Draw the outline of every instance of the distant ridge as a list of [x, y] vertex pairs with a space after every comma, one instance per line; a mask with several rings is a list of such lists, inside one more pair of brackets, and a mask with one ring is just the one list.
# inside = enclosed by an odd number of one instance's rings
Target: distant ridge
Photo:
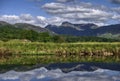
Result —
[[73, 24], [68, 22], [64, 22], [59, 26], [53, 25], [49, 25], [44, 28], [46, 28], [58, 34], [66, 35], [81, 36], [99, 36], [103, 34], [109, 33], [114, 34], [120, 34], [120, 24], [111, 25], [105, 26], [98, 26], [94, 24], [90, 23], [86, 24]]
[[45, 27], [45, 28], [38, 26], [33, 25], [25, 23], [22, 23], [10, 24], [4, 21], [0, 21], [0, 27], [5, 26], [9, 26], [14, 28], [18, 28], [28, 30], [33, 30], [39, 33], [42, 32], [49, 32], [51, 34], [65, 35], [72, 36], [94, 36], [107, 38], [120, 39], [120, 24], [117, 24], [105, 26], [98, 26], [94, 24], [90, 23], [86, 24], [73, 24], [69, 22], [63, 22], [60, 26], [52, 25], [50, 24]]
[[28, 30], [30, 29], [38, 32], [50, 32], [48, 29], [40, 27], [41, 26], [37, 26], [25, 23], [17, 23], [13, 25], [17, 28], [20, 28]]
[[10, 26], [14, 28], [18, 28], [28, 30], [33, 30], [37, 32], [46, 32], [53, 33], [51, 31], [45, 28], [42, 28], [42, 27], [29, 24], [25, 23], [22, 23], [10, 24], [4, 21], [0, 21], [0, 27], [5, 26]]

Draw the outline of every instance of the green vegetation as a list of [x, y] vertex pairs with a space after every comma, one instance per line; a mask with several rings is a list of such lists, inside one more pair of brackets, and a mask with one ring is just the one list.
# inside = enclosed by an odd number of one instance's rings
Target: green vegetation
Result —
[[120, 40], [120, 34], [115, 34], [115, 35], [110, 33], [106, 33], [99, 36], [100, 37], [111, 39], [116, 39]]
[[3, 25], [5, 26], [0, 26], [0, 64], [15, 64], [19, 65], [24, 64], [37, 64], [61, 62], [120, 62], [120, 40], [109, 39], [97, 37], [84, 37], [70, 36], [56, 35], [52, 35], [46, 32], [40, 33], [37, 32], [32, 30], [19, 28], [16, 28], [11, 25]]
[[116, 42], [120, 41], [120, 40], [114, 39], [109, 39], [98, 37], [84, 37], [70, 36], [55, 35], [50, 35], [50, 34], [46, 32], [41, 33], [35, 32], [37, 31], [29, 30], [30, 29], [26, 30], [21, 28], [16, 28], [11, 25], [6, 25], [4, 26], [0, 26], [0, 40], [4, 41], [8, 41], [14, 39], [27, 40], [31, 41], [46, 42], [57, 42], [55, 43], [59, 42], [57, 43], [64, 42]]
[[43, 64], [48, 63], [65, 62], [120, 62], [120, 43], [118, 42], [111, 43], [99, 42], [85, 42], [79, 43], [81, 42], [75, 43], [46, 43], [34, 42], [18, 40], [10, 40], [12, 41], [4, 42], [0, 41], [0, 56], [1, 56], [0, 60], [0, 64], [18, 64], [16, 65], [23, 64]]

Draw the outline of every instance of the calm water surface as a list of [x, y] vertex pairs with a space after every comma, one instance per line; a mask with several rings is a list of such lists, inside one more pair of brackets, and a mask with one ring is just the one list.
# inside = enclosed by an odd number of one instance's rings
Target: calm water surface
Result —
[[0, 81], [120, 81], [120, 71], [116, 71], [105, 69], [98, 69], [94, 71], [73, 71], [66, 73], [62, 72], [61, 69], [47, 70], [46, 68], [42, 67], [40, 68], [34, 69], [29, 71], [23, 72], [17, 72], [13, 70], [9, 71], [5, 73], [0, 74]]

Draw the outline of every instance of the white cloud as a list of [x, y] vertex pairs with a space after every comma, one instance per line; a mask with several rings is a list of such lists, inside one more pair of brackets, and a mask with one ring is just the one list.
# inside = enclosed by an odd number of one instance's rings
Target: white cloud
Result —
[[48, 18], [47, 22], [48, 20], [48, 24], [56, 25], [60, 25], [62, 22], [66, 21], [68, 21], [64, 19], [59, 17], [51, 17], [53, 18]]
[[25, 23], [32, 24], [38, 26], [44, 27], [49, 24], [56, 25], [60, 25], [63, 21], [67, 21], [62, 18], [58, 17], [54, 17], [48, 18], [41, 16], [35, 16], [35, 17], [29, 14], [22, 14], [20, 15], [1, 15], [0, 17], [0, 21], [5, 21], [12, 24], [19, 23]]
[[46, 20], [46, 18], [42, 16], [37, 16], [37, 19], [44, 21]]
[[21, 19], [25, 21], [29, 21], [33, 20], [33, 17], [29, 14], [22, 14], [20, 15], [20, 19]]
[[[62, 18], [64, 20], [69, 20], [73, 22], [75, 21], [78, 22], [82, 21], [89, 22], [91, 21], [91, 23], [94, 23], [100, 25], [100, 24], [99, 23], [105, 23], [106, 22], [110, 20], [114, 15], [112, 12], [112, 10], [104, 6], [92, 5], [94, 4], [81, 2], [79, 4], [73, 5], [61, 3], [57, 3], [53, 2], [55, 3], [51, 2], [53, 3], [48, 3], [42, 6], [45, 10], [46, 12], [54, 16], [56, 16]], [[98, 23], [95, 22], [100, 22]]]
[[41, 16], [37, 16], [36, 19], [36, 25], [40, 25], [45, 26], [47, 25], [47, 19], [45, 17]]
[[61, 3], [57, 3], [51, 2], [53, 3], [45, 3], [47, 4], [43, 5], [43, 8], [48, 9], [56, 10], [57, 9], [64, 9], [65, 7], [65, 5]]
[[119, 20], [120, 22], [120, 15], [115, 15], [111, 18], [115, 20]]
[[13, 15], [1, 15], [0, 17], [0, 21], [6, 21], [13, 24], [16, 23], [27, 23], [43, 27], [49, 24], [56, 25], [60, 25], [62, 22], [67, 21], [73, 23], [93, 23], [99, 25], [104, 25], [108, 24], [107, 22], [111, 21], [111, 20], [119, 22], [120, 20], [120, 7], [115, 7], [110, 9], [110, 8], [103, 6], [93, 5], [92, 3], [88, 3], [80, 2], [75, 5], [71, 3], [67, 4], [63, 2], [67, 2], [69, 0], [56, 0], [59, 2], [53, 2], [44, 4], [42, 7], [47, 13], [51, 15], [51, 17], [49, 18], [44, 17], [39, 15], [37, 16], [33, 16], [30, 14]]
[[19, 16], [13, 15], [3, 15], [1, 16], [0, 17], [1, 22], [2, 21], [6, 21], [10, 23], [14, 23], [19, 21], [20, 20]]
[[34, 17], [32, 15], [28, 14], [22, 14], [20, 15], [1, 15], [0, 17], [0, 21], [5, 21], [12, 24], [19, 23], [26, 23], [35, 25], [43, 27], [48, 24], [47, 23], [47, 22], [44, 21], [46, 20], [45, 17], [40, 16]]
[[115, 7], [117, 8], [112, 8], [113, 12], [117, 12], [115, 13], [120, 14], [120, 7]]

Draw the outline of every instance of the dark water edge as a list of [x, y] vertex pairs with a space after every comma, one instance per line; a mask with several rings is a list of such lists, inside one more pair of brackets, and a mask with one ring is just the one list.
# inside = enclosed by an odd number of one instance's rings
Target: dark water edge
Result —
[[94, 71], [98, 69], [107, 69], [111, 70], [120, 71], [120, 63], [104, 63], [90, 62], [83, 62], [81, 63], [57, 63], [48, 65], [46, 68], [50, 70], [53, 69], [57, 69], [58, 68], [62, 70], [64, 72], [78, 71]]
[[73, 71], [94, 71], [98, 69], [107, 69], [116, 71], [120, 71], [120, 63], [109, 63], [95, 62], [82, 62], [78, 63], [59, 63], [45, 64], [30, 65], [10, 65], [12, 64], [8, 65], [0, 65], [0, 73], [4, 73], [8, 71], [13, 70], [20, 72], [22, 72], [32, 70], [37, 68], [44, 67], [49, 70], [60, 69], [64, 72], [67, 73]]

